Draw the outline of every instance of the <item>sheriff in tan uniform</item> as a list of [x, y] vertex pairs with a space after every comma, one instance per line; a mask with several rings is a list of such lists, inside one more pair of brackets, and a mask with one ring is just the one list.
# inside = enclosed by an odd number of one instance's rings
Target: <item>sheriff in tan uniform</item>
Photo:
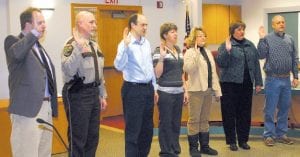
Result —
[[[62, 63], [63, 79], [64, 83], [68, 83], [75, 78], [73, 76], [77, 77], [83, 81], [83, 84], [92, 86], [92, 84], [97, 85], [94, 83], [98, 83], [99, 87], [99, 96], [106, 98], [106, 91], [104, 81], [103, 73], [104, 61], [104, 57], [100, 50], [99, 46], [98, 45], [95, 41], [91, 40], [90, 41], [86, 40], [85, 42], [87, 48], [87, 52], [82, 52], [83, 50], [77, 46], [76, 42], [73, 37], [72, 38], [68, 40], [64, 47], [63, 52], [62, 59]], [[96, 81], [95, 75], [96, 75], [93, 55], [94, 55], [90, 47], [89, 43], [92, 43], [92, 47], [93, 47], [96, 53], [97, 58], [99, 75], [99, 79], [97, 80]], [[99, 80], [101, 82], [96, 82]]]
[[105, 87], [105, 83], [103, 75], [104, 57], [97, 43], [91, 39], [96, 27], [94, 15], [90, 12], [82, 11], [76, 17], [76, 26], [73, 32], [73, 36], [67, 40], [62, 53], [62, 67], [64, 84], [63, 91], [63, 98], [65, 109], [69, 124], [68, 129], [69, 146], [70, 152], [69, 156], [76, 157], [84, 157], [82, 156], [94, 157], [98, 145], [99, 135], [100, 111], [106, 108], [106, 98], [107, 96]]

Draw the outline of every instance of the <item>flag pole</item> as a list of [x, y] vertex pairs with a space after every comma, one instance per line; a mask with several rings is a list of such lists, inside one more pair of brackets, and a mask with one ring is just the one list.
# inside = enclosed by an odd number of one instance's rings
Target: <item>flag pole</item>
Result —
[[186, 2], [186, 15], [185, 24], [186, 36], [188, 36], [190, 32], [191, 28], [190, 27], [190, 22], [189, 13], [189, 9], [188, 2]]

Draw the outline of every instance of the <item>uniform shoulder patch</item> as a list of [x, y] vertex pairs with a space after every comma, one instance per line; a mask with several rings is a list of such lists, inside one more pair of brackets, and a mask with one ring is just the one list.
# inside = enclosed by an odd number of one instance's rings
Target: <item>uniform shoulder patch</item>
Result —
[[73, 47], [71, 44], [66, 44], [64, 47], [63, 51], [64, 55], [64, 56], [69, 57], [71, 55], [74, 48]]

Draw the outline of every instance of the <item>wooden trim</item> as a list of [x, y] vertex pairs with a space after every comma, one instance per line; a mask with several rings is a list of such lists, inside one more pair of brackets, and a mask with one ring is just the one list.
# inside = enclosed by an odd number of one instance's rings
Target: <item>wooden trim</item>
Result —
[[0, 110], [7, 110], [9, 103], [9, 99], [0, 99]]
[[102, 69], [107, 70], [113, 70], [111, 69], [117, 70], [114, 66], [107, 66]]
[[74, 9], [77, 8], [96, 8], [96, 19], [98, 22], [99, 18], [99, 12], [105, 10], [115, 10], [132, 11], [137, 11], [138, 13], [142, 13], [142, 6], [138, 6], [120, 5], [110, 5], [92, 4], [75, 3], [71, 3], [71, 31], [75, 25], [75, 17], [76, 17]]

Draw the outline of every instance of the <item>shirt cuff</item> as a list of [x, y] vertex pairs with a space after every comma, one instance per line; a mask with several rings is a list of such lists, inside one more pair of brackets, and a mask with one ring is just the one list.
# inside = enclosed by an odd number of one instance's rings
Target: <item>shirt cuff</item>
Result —
[[32, 29], [31, 32], [34, 36], [38, 37], [40, 34], [36, 29]]

